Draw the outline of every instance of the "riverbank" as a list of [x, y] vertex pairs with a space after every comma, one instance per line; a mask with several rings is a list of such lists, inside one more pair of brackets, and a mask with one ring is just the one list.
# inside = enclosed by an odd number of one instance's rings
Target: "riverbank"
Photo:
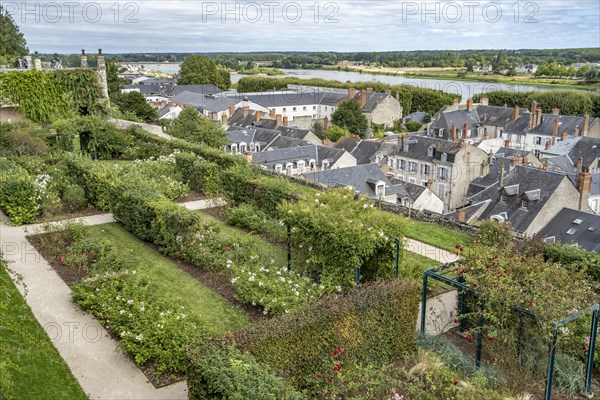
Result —
[[324, 66], [322, 70], [353, 72], [377, 75], [402, 77], [408, 79], [412, 78], [457, 81], [462, 81], [488, 83], [494, 83], [521, 86], [536, 86], [548, 88], [558, 88], [582, 90], [596, 90], [600, 89], [600, 83], [585, 83], [580, 80], [576, 80], [545, 78], [535, 78], [529, 75], [519, 75], [510, 77], [499, 74], [493, 74], [491, 75], [468, 72], [464, 69], [450, 68], [409, 68], [405, 69], [393, 68], [372, 68], [356, 66], [350, 67], [328, 66]]

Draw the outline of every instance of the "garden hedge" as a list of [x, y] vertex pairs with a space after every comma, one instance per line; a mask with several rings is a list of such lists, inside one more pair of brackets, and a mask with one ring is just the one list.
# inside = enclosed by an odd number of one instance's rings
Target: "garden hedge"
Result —
[[33, 177], [28, 174], [26, 170], [14, 163], [5, 159], [0, 159], [0, 208], [10, 219], [13, 224], [20, 225], [27, 223], [35, 222], [39, 214], [39, 207], [37, 203], [38, 188]]
[[301, 394], [286, 385], [282, 380], [266, 370], [250, 354], [244, 354], [232, 346], [216, 342], [189, 350], [187, 354], [188, 360], [187, 376], [188, 390], [188, 399], [193, 400], [223, 399], [234, 400], [299, 400], [304, 398]]
[[268, 366], [298, 388], [314, 389], [316, 376], [320, 374], [324, 376], [333, 373], [334, 359], [332, 354], [339, 350], [343, 353], [342, 367], [346, 368], [358, 365], [372, 365], [377, 367], [400, 358], [404, 354], [414, 350], [416, 321], [420, 296], [420, 287], [414, 282], [409, 280], [378, 281], [366, 285], [346, 296], [334, 296], [323, 300], [318, 304], [312, 304], [296, 312], [284, 315], [234, 333], [229, 338], [232, 344], [254, 356], [260, 363]]

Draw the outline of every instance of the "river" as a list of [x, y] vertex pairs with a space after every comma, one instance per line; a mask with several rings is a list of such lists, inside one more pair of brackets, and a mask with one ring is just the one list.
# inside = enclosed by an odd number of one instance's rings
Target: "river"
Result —
[[[277, 77], [296, 77], [304, 79], [316, 78], [320, 78], [328, 80], [336, 80], [342, 82], [379, 82], [394, 85], [403, 84], [407, 84], [423, 88], [436, 89], [447, 92], [461, 95], [463, 102], [477, 94], [498, 90], [517, 91], [519, 92], [541, 90], [541, 91], [561, 89], [562, 88], [552, 88], [529, 85], [518, 85], [471, 81], [450, 80], [415, 78], [410, 78], [399, 76], [393, 76], [354, 72], [339, 71], [333, 70], [312, 70], [294, 69], [292, 70], [284, 70], [286, 75]], [[147, 68], [158, 70], [165, 73], [174, 74], [179, 71], [179, 64], [143, 64]], [[232, 74], [231, 77], [233, 84], [246, 75]]]

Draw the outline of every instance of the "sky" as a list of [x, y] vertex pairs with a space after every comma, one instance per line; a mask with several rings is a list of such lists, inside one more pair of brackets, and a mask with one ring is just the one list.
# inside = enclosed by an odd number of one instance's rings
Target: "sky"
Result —
[[600, 0], [560, 1], [553, 0], [533, 1], [415, 1], [383, 0], [289, 1], [282, 0], [198, 1], [193, 0], [87, 1], [0, 1], [6, 12], [10, 13], [25, 36], [30, 50], [45, 53], [78, 53], [82, 48], [93, 54], [100, 47], [105, 53], [204, 52], [301, 51], [372, 51], [555, 48], [600, 47]]

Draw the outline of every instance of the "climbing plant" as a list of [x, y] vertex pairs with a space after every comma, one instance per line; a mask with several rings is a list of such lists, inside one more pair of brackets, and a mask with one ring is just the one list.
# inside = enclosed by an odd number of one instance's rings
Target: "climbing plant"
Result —
[[47, 72], [39, 71], [13, 72], [0, 74], [0, 104], [4, 103], [17, 105], [22, 113], [33, 122], [48, 123], [59, 118], [71, 116], [78, 113], [89, 114], [96, 114], [104, 112], [99, 101], [100, 95], [100, 88], [93, 70], [70, 70]]

